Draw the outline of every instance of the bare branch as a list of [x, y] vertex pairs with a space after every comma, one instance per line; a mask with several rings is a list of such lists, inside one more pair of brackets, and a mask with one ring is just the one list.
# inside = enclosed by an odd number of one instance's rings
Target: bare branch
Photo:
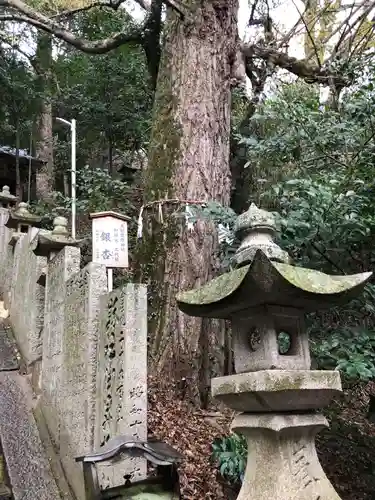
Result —
[[[316, 59], [319, 67], [321, 67], [321, 63], [318, 50], [317, 49], [314, 39], [307, 23], [303, 14], [299, 9], [297, 5], [294, 0], [292, 0], [295, 7], [305, 27], [308, 36], [312, 44]], [[315, 24], [316, 23], [314, 23], [313, 28]]]
[[242, 49], [245, 59], [258, 58], [273, 64], [281, 68], [286, 70], [310, 83], [319, 83], [325, 85], [329, 85], [333, 82], [342, 85], [346, 85], [349, 83], [342, 76], [333, 74], [328, 70], [309, 63], [307, 60], [303, 59], [299, 60], [275, 49], [271, 47], [263, 46], [259, 44], [243, 44]]
[[[374, 1], [364, 0], [358, 4], [355, 9], [350, 11], [349, 15], [326, 37], [321, 41], [321, 44], [324, 45], [334, 38], [334, 36], [339, 33], [341, 29], [345, 26], [346, 33], [350, 33], [353, 28], [365, 17], [369, 14], [374, 7]], [[354, 20], [351, 24], [348, 24], [350, 20], [359, 12], [361, 8], [365, 9], [360, 15], [359, 17]], [[338, 52], [339, 46], [343, 41], [345, 39], [345, 35], [341, 36], [339, 41], [335, 48], [335, 51]], [[311, 56], [310, 54], [307, 56], [308, 60]]]
[[102, 54], [110, 51], [126, 43], [142, 43], [142, 33], [137, 31], [130, 34], [118, 33], [109, 38], [98, 41], [88, 41], [77, 37], [71, 32], [58, 26], [52, 26], [49, 24], [25, 16], [15, 15], [7, 15], [3, 16], [0, 16], [0, 21], [10, 21], [27, 23], [54, 36], [59, 39], [88, 54]]
[[[124, 0], [110, 0], [107, 2], [103, 1], [93, 2], [92, 4], [82, 7], [78, 7], [74, 9], [64, 11], [51, 17], [57, 19], [61, 19], [68, 18], [80, 13], [89, 11], [94, 8], [100, 8], [98, 9], [106, 8], [116, 10], [120, 7]], [[148, 12], [152, 11], [151, 10], [151, 0], [135, 0], [138, 5]]]
[[255, 0], [253, 3], [251, 10], [251, 12], [248, 25], [251, 26], [253, 21], [254, 21], [255, 17], [255, 11], [257, 7], [257, 5], [259, 0]]

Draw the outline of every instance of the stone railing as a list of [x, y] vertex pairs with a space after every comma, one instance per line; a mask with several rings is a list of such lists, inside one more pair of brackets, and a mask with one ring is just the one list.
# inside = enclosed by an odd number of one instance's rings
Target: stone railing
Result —
[[[38, 230], [38, 219], [28, 213], [25, 204], [19, 204], [15, 210], [4, 205], [0, 210], [0, 292], [9, 314], [9, 322], [25, 365], [31, 376], [34, 391], [67, 479], [78, 500], [84, 500], [83, 479], [81, 465], [75, 462], [75, 457], [89, 453], [116, 435], [122, 434], [147, 439], [147, 295], [145, 285], [126, 284], [122, 289], [107, 293], [106, 267], [92, 262], [80, 270], [80, 250], [76, 242], [67, 235], [65, 218], [56, 218], [54, 231]], [[99, 468], [99, 475], [102, 488], [121, 484], [126, 474], [142, 479], [147, 475], [145, 459], [133, 458], [113, 466]]]

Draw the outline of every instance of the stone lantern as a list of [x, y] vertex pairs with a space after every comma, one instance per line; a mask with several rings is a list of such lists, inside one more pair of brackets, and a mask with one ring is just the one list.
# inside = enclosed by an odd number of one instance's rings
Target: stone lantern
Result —
[[[67, 228], [68, 222], [66, 218], [58, 215], [53, 222], [53, 230], [49, 231], [41, 229], [32, 241], [31, 244], [32, 249], [35, 255], [47, 258], [47, 265], [65, 246], [70, 246], [74, 247], [79, 246], [82, 242], [82, 240], [76, 240], [71, 237]], [[44, 270], [39, 277], [37, 283], [42, 286], [46, 286], [46, 273]]]
[[75, 240], [70, 236], [67, 228], [68, 222], [65, 217], [59, 216], [54, 219], [53, 224], [53, 231], [40, 230], [35, 239], [33, 247], [33, 252], [38, 256], [47, 257], [48, 262], [49, 261], [66, 246], [78, 246], [81, 242], [81, 240]]
[[10, 245], [14, 247], [22, 233], [27, 233], [30, 227], [39, 227], [41, 221], [41, 217], [34, 215], [29, 212], [27, 203], [23, 202], [20, 202], [15, 210], [10, 210], [8, 219], [5, 225], [8, 229], [12, 229], [15, 231], [11, 235], [9, 242]]
[[[232, 422], [232, 429], [246, 436], [248, 447], [248, 460], [243, 484], [237, 500], [339, 500], [340, 498], [326, 476], [319, 462], [315, 447], [315, 434], [328, 425], [324, 416], [315, 411], [330, 404], [333, 397], [342, 390], [339, 371], [311, 370], [309, 346], [303, 314], [349, 302], [361, 292], [372, 273], [366, 273], [349, 276], [330, 276], [320, 272], [291, 265], [289, 255], [279, 248], [273, 240], [276, 232], [275, 216], [252, 205], [249, 210], [237, 219], [236, 231], [242, 242], [235, 256], [237, 268], [213, 280], [200, 288], [179, 294], [177, 299], [180, 310], [192, 316], [231, 319], [234, 347], [235, 375], [213, 378], [212, 383], [212, 395], [239, 413]], [[289, 346], [286, 352], [281, 354], [278, 341], [280, 334], [287, 336]]]
[[2, 190], [0, 193], [0, 203], [1, 207], [5, 208], [9, 208], [13, 207], [16, 203], [17, 201], [17, 197], [11, 194], [9, 186], [3, 186]]
[[5, 226], [11, 229], [13, 229], [20, 233], [28, 232], [29, 227], [39, 227], [41, 221], [41, 217], [30, 213], [28, 209], [28, 204], [24, 202], [20, 202], [16, 209], [10, 211], [8, 220]]

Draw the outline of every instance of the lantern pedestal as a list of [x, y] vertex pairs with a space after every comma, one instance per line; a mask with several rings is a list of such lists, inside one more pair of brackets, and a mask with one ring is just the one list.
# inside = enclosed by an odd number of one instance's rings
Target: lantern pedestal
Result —
[[247, 465], [243, 484], [237, 500], [341, 500], [323, 471], [318, 458], [315, 447], [315, 435], [328, 424], [324, 416], [317, 414], [251, 414], [245, 413], [237, 416], [234, 420], [232, 426], [233, 430], [242, 434], [246, 437], [248, 448]]
[[248, 461], [242, 488], [237, 500], [341, 500], [326, 476], [319, 462], [315, 447], [315, 435], [328, 424], [325, 417], [313, 411], [329, 405], [333, 398], [342, 391], [340, 376], [337, 371], [301, 370], [263, 370], [212, 379], [212, 395], [234, 410], [244, 412], [236, 416], [231, 429], [245, 436], [248, 447]]

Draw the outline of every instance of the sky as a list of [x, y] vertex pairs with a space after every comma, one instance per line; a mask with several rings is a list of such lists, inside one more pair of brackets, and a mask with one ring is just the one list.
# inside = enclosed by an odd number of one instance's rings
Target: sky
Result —
[[[299, 0], [281, 0], [279, 7], [275, 8], [271, 11], [271, 14], [278, 26], [283, 27], [286, 32], [289, 29], [297, 22], [299, 15], [297, 10], [302, 10], [303, 6], [302, 2]], [[238, 23], [239, 34], [241, 39], [245, 40], [248, 34], [247, 26], [250, 16], [249, 0], [239, 0]], [[138, 20], [142, 20], [144, 17], [144, 12], [141, 7], [137, 4], [135, 0], [129, 0], [126, 4], [126, 9]], [[297, 57], [303, 57], [303, 50], [301, 42], [296, 39], [290, 48], [290, 55]]]
[[[272, 10], [271, 14], [276, 23], [282, 30], [286, 32], [295, 24], [298, 19], [298, 9], [302, 9], [302, 2], [299, 0], [279, 0], [280, 6]], [[247, 26], [250, 15], [249, 0], [239, 0], [238, 20], [239, 34], [242, 40], [246, 40], [249, 35], [249, 30]], [[135, 0], [127, 0], [123, 5], [128, 12], [136, 19], [140, 21], [145, 18], [145, 12]], [[295, 57], [303, 57], [303, 48], [300, 40], [294, 39], [289, 49], [289, 54]], [[31, 37], [29, 41], [21, 43], [21, 48], [26, 53], [32, 55], [35, 50], [35, 44]], [[16, 25], [14, 25], [15, 35], [17, 35], [18, 30]]]

